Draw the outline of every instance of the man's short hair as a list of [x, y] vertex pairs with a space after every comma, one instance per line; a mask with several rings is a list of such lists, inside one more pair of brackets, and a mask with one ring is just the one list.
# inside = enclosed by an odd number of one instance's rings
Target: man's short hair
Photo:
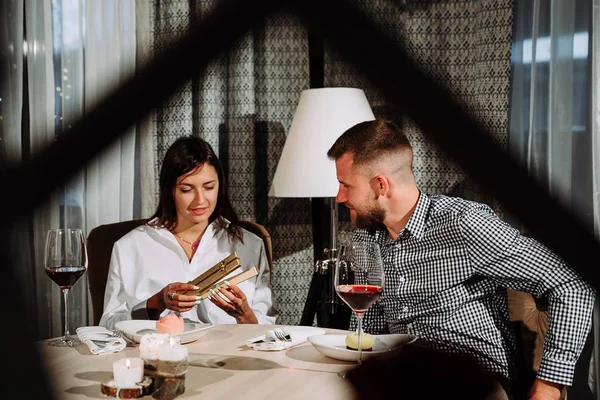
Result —
[[331, 159], [336, 160], [347, 153], [353, 153], [353, 163], [355, 166], [369, 164], [386, 156], [390, 156], [395, 155], [401, 152], [409, 151], [410, 158], [412, 161], [412, 147], [408, 139], [400, 127], [391, 121], [377, 119], [379, 120], [365, 121], [357, 124], [347, 130], [339, 137], [328, 151], [327, 155]]

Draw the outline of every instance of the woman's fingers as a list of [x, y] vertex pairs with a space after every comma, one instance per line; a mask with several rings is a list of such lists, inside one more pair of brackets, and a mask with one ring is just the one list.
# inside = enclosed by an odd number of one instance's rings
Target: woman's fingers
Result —
[[188, 283], [175, 282], [166, 286], [163, 290], [163, 299], [167, 308], [176, 311], [188, 311], [200, 302], [200, 297], [193, 294], [182, 294], [188, 291], [198, 290], [198, 287]]
[[229, 288], [221, 286], [218, 291], [221, 294], [231, 303], [232, 303], [237, 307], [241, 306], [243, 304], [244, 300], [245, 299], [240, 298], [238, 294], [234, 292]]
[[[243, 291], [239, 289], [237, 285], [233, 284], [228, 283], [230, 282], [225, 281], [224, 282], [226, 286], [235, 296], [243, 301], [246, 301], [246, 296]], [[223, 288], [223, 286], [220, 287]]]
[[225, 312], [234, 317], [243, 315], [248, 307], [247, 308], [245, 294], [236, 286], [225, 281], [218, 289], [216, 288], [211, 290], [211, 295], [210, 300], [216, 305], [225, 311]]

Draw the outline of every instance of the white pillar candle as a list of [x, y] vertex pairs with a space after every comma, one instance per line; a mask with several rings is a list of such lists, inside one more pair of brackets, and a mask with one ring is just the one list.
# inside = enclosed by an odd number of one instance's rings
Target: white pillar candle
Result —
[[168, 341], [166, 341], [160, 345], [158, 355], [158, 359], [162, 361], [169, 361], [173, 362], [180, 361], [187, 359], [188, 353], [188, 348], [178, 343], [174, 336], [170, 336]]
[[133, 387], [139, 382], [143, 381], [143, 374], [144, 364], [142, 358], [123, 358], [113, 362], [113, 379], [118, 386], [123, 387]]

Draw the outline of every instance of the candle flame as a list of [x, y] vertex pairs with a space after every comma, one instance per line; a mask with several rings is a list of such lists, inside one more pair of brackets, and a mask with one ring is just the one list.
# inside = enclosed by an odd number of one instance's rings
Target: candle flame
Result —
[[175, 343], [175, 340], [173, 336], [170, 336], [169, 341], [171, 347], [174, 347]]
[[126, 368], [129, 369], [130, 369], [131, 366], [130, 359], [126, 359]]

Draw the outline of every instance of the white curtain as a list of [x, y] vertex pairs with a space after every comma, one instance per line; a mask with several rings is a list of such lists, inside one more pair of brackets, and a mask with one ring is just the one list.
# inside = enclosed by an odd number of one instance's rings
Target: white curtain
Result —
[[[515, 21], [515, 32], [512, 56], [513, 71], [511, 92], [509, 144], [511, 153], [525, 165], [532, 175], [556, 198], [592, 226], [592, 206], [591, 179], [593, 170], [590, 149], [592, 134], [588, 120], [589, 100], [589, 67], [588, 50], [590, 29], [588, 16], [591, 9], [590, 1], [557, 0], [547, 1], [538, 0], [530, 1], [517, 0], [516, 4]], [[589, 4], [587, 12], [583, 12], [585, 3]]]
[[[20, 131], [22, 112], [21, 105], [23, 97], [23, 83], [19, 76], [23, 68], [23, 25], [17, 22], [23, 20], [23, 0], [13, 0], [0, 3], [0, 25], [5, 32], [0, 35], [1, 43], [2, 66], [0, 70], [6, 75], [0, 82], [1, 87], [0, 100], [2, 135], [0, 145], [2, 161], [10, 162], [19, 162], [21, 158], [21, 148]], [[14, 27], [9, 29], [4, 27]]]
[[598, 28], [593, 30], [592, 41], [592, 63], [593, 67], [592, 78], [592, 144], [592, 158], [593, 162], [592, 169], [593, 185], [594, 225], [596, 237], [600, 237], [600, 0], [594, 0], [593, 17], [593, 26]]
[[[2, 87], [3, 114], [1, 137], [4, 148], [0, 161], [19, 162], [35, 155], [56, 138], [68, 133], [70, 128], [113, 89], [135, 72], [135, 0], [56, 0], [52, 1], [24, 0], [5, 2], [2, 16], [3, 28], [10, 32], [2, 48], [12, 49], [10, 60], [5, 61], [11, 69], [6, 83]], [[32, 309], [39, 339], [60, 336], [63, 330], [62, 299], [59, 288], [44, 274], [43, 266], [45, 233], [49, 228], [62, 227], [82, 228], [86, 235], [97, 225], [131, 219], [134, 211], [135, 128], [131, 127], [120, 139], [81, 170], [77, 171], [73, 179], [48, 196], [41, 207], [33, 211], [31, 217], [21, 222], [12, 237], [19, 249], [15, 268], [33, 304]], [[69, 295], [69, 327], [72, 334], [78, 326], [90, 325], [92, 318], [86, 275], [75, 284]]]
[[[591, 107], [592, 111], [591, 116], [592, 144], [591, 148], [592, 153], [593, 211], [594, 231], [597, 238], [600, 237], [600, 0], [593, 0], [593, 7], [592, 26], [594, 27], [591, 41], [592, 77], [591, 87], [592, 89], [592, 103]], [[597, 375], [600, 370], [600, 310], [598, 298], [595, 303], [593, 326], [594, 324], [594, 351], [592, 359], [593, 361], [590, 376], [591, 387], [595, 394], [596, 399], [600, 398], [600, 377]]]
[[[110, 92], [110, 90], [122, 83], [134, 73], [136, 52], [136, 33], [135, 0], [86, 0], [86, 26], [87, 36], [85, 42], [85, 107], [90, 108]], [[86, 232], [101, 224], [133, 219], [135, 152], [135, 127], [131, 127], [105, 152], [100, 155], [87, 167], [86, 180], [87, 187], [85, 215]]]
[[[598, 111], [597, 99], [592, 101], [592, 88], [597, 89], [599, 80], [592, 78], [592, 71], [598, 74], [597, 59], [590, 54], [590, 43], [598, 47], [593, 35], [597, 35], [598, 20], [591, 21], [592, 5], [599, 0], [515, 0], [514, 22], [515, 26], [512, 53], [512, 75], [509, 128], [509, 145], [511, 153], [550, 194], [592, 230], [598, 231], [600, 224], [598, 188], [598, 133]], [[592, 349], [591, 339], [584, 349], [576, 370], [574, 385], [569, 389], [568, 398], [584, 399], [597, 398], [594, 393]], [[591, 110], [595, 110], [596, 118], [590, 118]], [[521, 227], [526, 233], [528, 227]], [[555, 232], [560, 235], [569, 232]]]

